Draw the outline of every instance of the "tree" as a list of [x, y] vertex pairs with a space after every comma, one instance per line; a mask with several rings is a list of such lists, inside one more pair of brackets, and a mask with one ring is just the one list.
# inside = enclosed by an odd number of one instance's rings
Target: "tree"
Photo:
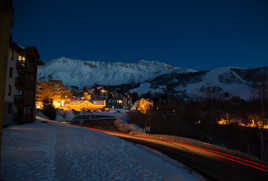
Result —
[[222, 99], [223, 92], [222, 88], [215, 86], [204, 86], [200, 88], [200, 91], [204, 93], [205, 96], [204, 105], [206, 105], [207, 114], [205, 122], [206, 124], [211, 126], [216, 124], [219, 119], [221, 113], [220, 112], [219, 107], [219, 103]]
[[264, 142], [264, 128], [265, 110], [265, 102], [267, 94], [267, 82], [268, 78], [267, 76], [267, 72], [265, 68], [262, 68], [260, 72], [257, 76], [257, 85], [259, 85], [259, 95], [261, 107], [261, 121], [262, 123], [260, 127], [259, 126], [260, 134], [260, 140], [261, 144], [260, 153], [261, 159], [264, 159], [264, 147], [265, 149]]
[[139, 98], [138, 94], [136, 93], [138, 92], [133, 92], [131, 96], [132, 98], [133, 103], [135, 103]]
[[43, 100], [43, 111], [42, 109], [43, 114], [49, 118], [49, 119], [54, 120], [56, 119], [56, 110], [52, 103], [52, 100], [47, 97]]

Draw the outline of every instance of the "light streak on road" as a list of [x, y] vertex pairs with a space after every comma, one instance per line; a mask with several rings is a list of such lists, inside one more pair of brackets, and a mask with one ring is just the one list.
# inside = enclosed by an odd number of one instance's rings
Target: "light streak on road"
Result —
[[143, 135], [134, 134], [130, 134], [106, 130], [93, 128], [87, 128], [89, 129], [102, 132], [123, 138], [131, 139], [136, 140], [140, 140], [142, 141], [154, 143], [160, 145], [166, 146], [180, 150], [197, 154], [197, 155], [201, 155], [212, 158], [217, 159], [219, 159], [231, 161], [237, 164], [243, 165], [249, 167], [268, 173], [268, 165], [264, 163], [254, 161], [236, 156], [230, 154], [217, 151], [210, 148], [208, 148], [197, 146], [190, 144], [180, 142], [167, 139], [159, 138], [153, 138], [149, 136]]

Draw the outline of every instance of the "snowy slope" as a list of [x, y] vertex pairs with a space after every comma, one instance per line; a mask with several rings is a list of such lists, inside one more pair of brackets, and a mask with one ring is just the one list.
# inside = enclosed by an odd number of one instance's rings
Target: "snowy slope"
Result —
[[137, 92], [139, 96], [143, 96], [141, 95], [148, 93], [146, 92], [150, 92], [154, 94], [155, 93], [160, 93], [160, 94], [165, 92], [165, 91], [164, 87], [166, 86], [160, 86], [160, 88], [155, 88], [157, 89], [151, 88], [151, 84], [147, 82], [140, 84], [140, 86], [136, 88], [130, 90], [131, 93], [136, 92]]
[[47, 62], [44, 66], [40, 66], [38, 72], [38, 79], [46, 81], [50, 79], [57, 80], [62, 80], [65, 86], [76, 86], [80, 87], [87, 86], [91, 86], [95, 84], [108, 85], [117, 85], [131, 83], [138, 83], [149, 80], [153, 79], [157, 76], [172, 72], [177, 72], [181, 73], [188, 72], [193, 72], [194, 70], [190, 69], [186, 69], [178, 67], [174, 67], [170, 65], [161, 62], [155, 61], [148, 61], [142, 60], [137, 63], [128, 63], [112, 62], [90, 61], [85, 61], [68, 59], [63, 57], [58, 59]]
[[[226, 92], [233, 96], [240, 96], [241, 98], [248, 99], [256, 94], [256, 90], [253, 86], [262, 71], [265, 70], [268, 78], [268, 68], [262, 68], [248, 69], [236, 67], [223, 67], [217, 68], [207, 71], [197, 71], [190, 69], [176, 67], [163, 63], [155, 61], [146, 61], [142, 60], [137, 63], [102, 62], [98, 61], [88, 61], [74, 60], [66, 58], [61, 58], [47, 62], [45, 66], [40, 66], [38, 73], [38, 79], [47, 81], [51, 79], [56, 80], [62, 80], [65, 86], [75, 86], [82, 88], [85, 86], [91, 86], [95, 84], [110, 86], [115, 86], [116, 88], [123, 89], [118, 85], [125, 84], [129, 87], [125, 87], [123, 92], [129, 91], [132, 92], [137, 92], [140, 96], [148, 92], [155, 93], [164, 93], [169, 92], [181, 94], [182, 92], [190, 97], [201, 97], [206, 96], [204, 91], [208, 87], [218, 87], [222, 92]], [[138, 85], [132, 83], [134, 83], [141, 83]]]
[[252, 94], [253, 90], [249, 85], [249, 83], [244, 80], [238, 75], [233, 71], [231, 69], [235, 67], [220, 67], [222, 68], [217, 68], [210, 71], [203, 76], [201, 82], [189, 84], [185, 86], [178, 85], [175, 90], [186, 90], [186, 94], [196, 97], [205, 96], [205, 95], [201, 90], [206, 87], [212, 87], [212, 86], [221, 88], [223, 93], [224, 92], [228, 92], [233, 96], [239, 96], [245, 99], [249, 99]]
[[[256, 86], [254, 89], [254, 83], [256, 83], [257, 78], [260, 74], [260, 68], [256, 69], [248, 69], [233, 67], [219, 67], [221, 68], [216, 68], [209, 71], [205, 71], [185, 73], [182, 74], [178, 73], [174, 73], [162, 75], [151, 81], [147, 81], [139, 85], [139, 87], [131, 89], [130, 92], [136, 92], [140, 95], [144, 94], [148, 92], [155, 93], [161, 93], [176, 92], [176, 94], [184, 94], [190, 97], [203, 97], [207, 96], [205, 90], [209, 87], [217, 87], [221, 93], [228, 93], [232, 96], [238, 96], [246, 100], [252, 97], [256, 96]], [[268, 68], [266, 68], [266, 73], [268, 77]]]
[[128, 181], [150, 180], [189, 181], [200, 180], [201, 178], [185, 168], [184, 166], [172, 163], [167, 159], [142, 148], [134, 145], [116, 137], [82, 128], [64, 125], [58, 125], [35, 123], [36, 124], [18, 125], [3, 129], [2, 166], [1, 175], [3, 180], [26, 181], [48, 180], [46, 181], [62, 180], [69, 181], [84, 180], [82, 181], [91, 180], [107, 181], [114, 180], [123, 181], [130, 180]]

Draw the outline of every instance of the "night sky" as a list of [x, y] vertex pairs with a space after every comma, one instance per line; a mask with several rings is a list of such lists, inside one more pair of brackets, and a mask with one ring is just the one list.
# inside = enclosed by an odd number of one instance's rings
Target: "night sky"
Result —
[[15, 15], [14, 13], [13, 39], [22, 46], [33, 45], [37, 47], [41, 55], [41, 59], [45, 61], [64, 56], [77, 59], [128, 62], [135, 62], [141, 59], [162, 61], [174, 65], [202, 70], [222, 66], [234, 66], [249, 67], [268, 66], [268, 0], [262, 0], [163, 0], [159, 1], [153, 0], [72, 0], [14, 0]]

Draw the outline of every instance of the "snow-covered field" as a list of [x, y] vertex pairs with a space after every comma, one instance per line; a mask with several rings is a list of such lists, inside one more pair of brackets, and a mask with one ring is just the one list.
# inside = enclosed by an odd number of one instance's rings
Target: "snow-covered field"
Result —
[[105, 180], [109, 181], [114, 180], [120, 180], [124, 181], [129, 180], [137, 181], [142, 180], [172, 180], [176, 181], [180, 180], [201, 180], [199, 176], [193, 174], [183, 166], [174, 163], [162, 156], [127, 142], [116, 137], [82, 128], [70, 126], [71, 125], [49, 124], [42, 123], [38, 122], [30, 124], [12, 126], [3, 130], [2, 168], [1, 172], [3, 180], [25, 181], [52, 180]]

